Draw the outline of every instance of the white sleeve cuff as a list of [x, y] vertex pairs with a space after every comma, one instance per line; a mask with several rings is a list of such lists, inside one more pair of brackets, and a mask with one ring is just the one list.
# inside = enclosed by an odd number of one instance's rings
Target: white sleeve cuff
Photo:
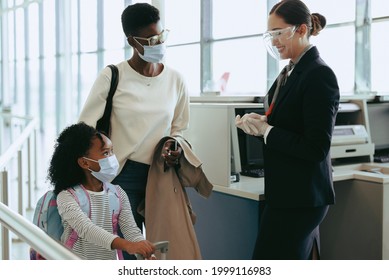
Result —
[[267, 137], [270, 131], [270, 130], [274, 127], [269, 125], [267, 128], [263, 137], [264, 137], [264, 142], [266, 145], [267, 141]]

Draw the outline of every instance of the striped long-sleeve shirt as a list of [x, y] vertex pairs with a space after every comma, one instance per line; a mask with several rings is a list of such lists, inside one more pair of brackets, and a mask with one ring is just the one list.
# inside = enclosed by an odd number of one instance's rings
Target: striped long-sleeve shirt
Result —
[[[57, 197], [58, 211], [62, 219], [64, 231], [60, 241], [65, 242], [73, 229], [75, 229], [79, 237], [73, 248], [74, 253], [85, 259], [91, 260], [95, 259], [104, 260], [108, 260], [117, 259], [116, 251], [111, 249], [111, 244], [117, 235], [113, 234], [112, 221], [112, 217], [109, 208], [109, 200], [107, 191], [96, 192], [88, 191], [90, 198], [91, 208], [90, 219], [82, 210], [72, 195], [67, 191], [61, 191]], [[128, 198], [123, 189], [119, 187], [121, 199], [122, 207], [119, 217], [119, 225], [125, 239], [134, 242], [144, 240], [142, 233], [135, 223]]]

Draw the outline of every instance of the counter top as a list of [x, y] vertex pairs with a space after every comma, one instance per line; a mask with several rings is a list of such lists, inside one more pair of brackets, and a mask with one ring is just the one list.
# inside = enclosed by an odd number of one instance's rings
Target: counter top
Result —
[[[339, 166], [334, 167], [333, 178], [334, 182], [354, 179], [359, 180], [380, 183], [389, 185], [389, 163], [382, 164], [378, 163], [363, 163], [359, 164]], [[264, 200], [264, 178], [256, 178], [241, 176], [240, 178], [240, 182], [232, 183], [230, 187], [214, 185], [214, 191], [253, 200]]]
[[244, 176], [240, 176], [240, 181], [235, 183], [231, 183], [229, 187], [214, 185], [214, 191], [237, 196], [241, 197], [255, 200], [259, 200], [260, 195], [263, 201], [264, 197], [264, 178], [255, 178]]
[[389, 163], [379, 164], [381, 163], [361, 163], [363, 164], [346, 165], [344, 166], [334, 167], [334, 181], [338, 181], [351, 179], [355, 179], [372, 182], [380, 183], [385, 184], [389, 184]]

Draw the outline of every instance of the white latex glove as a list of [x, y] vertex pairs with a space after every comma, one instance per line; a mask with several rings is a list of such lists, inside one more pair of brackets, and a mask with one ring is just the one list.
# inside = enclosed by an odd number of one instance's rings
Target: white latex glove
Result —
[[270, 125], [266, 122], [266, 117], [264, 118], [258, 118], [260, 119], [252, 118], [248, 118], [247, 121], [247, 125], [250, 131], [251, 131], [251, 135], [258, 136], [263, 136]]
[[246, 134], [255, 135], [254, 133], [259, 131], [257, 130], [249, 120], [251, 120], [250, 119], [259, 121], [264, 122], [267, 124], [267, 117], [263, 115], [261, 115], [254, 113], [248, 113], [250, 114], [246, 114], [242, 117], [239, 116], [241, 115], [237, 115], [235, 121], [236, 126], [244, 131]]

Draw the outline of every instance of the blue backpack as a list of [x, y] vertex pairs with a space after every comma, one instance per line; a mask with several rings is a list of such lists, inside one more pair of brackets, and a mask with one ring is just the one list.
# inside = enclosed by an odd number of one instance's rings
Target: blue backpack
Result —
[[[39, 227], [51, 237], [61, 243], [61, 237], [64, 230], [61, 218], [58, 212], [56, 196], [52, 190], [48, 190], [38, 201], [35, 210], [33, 219], [33, 223]], [[118, 219], [121, 209], [120, 193], [118, 187], [109, 183], [104, 183], [104, 189], [109, 193], [109, 202], [110, 212], [112, 213], [113, 233], [118, 234]], [[84, 213], [90, 218], [91, 211], [90, 210], [90, 198], [86, 189], [82, 185], [78, 185], [66, 190], [71, 193]], [[77, 232], [73, 228], [73, 230], [64, 244], [67, 248], [72, 249], [78, 238]], [[45, 258], [32, 248], [30, 248], [30, 260], [44, 260]], [[118, 249], [118, 255], [119, 259], [123, 259], [122, 252]]]

